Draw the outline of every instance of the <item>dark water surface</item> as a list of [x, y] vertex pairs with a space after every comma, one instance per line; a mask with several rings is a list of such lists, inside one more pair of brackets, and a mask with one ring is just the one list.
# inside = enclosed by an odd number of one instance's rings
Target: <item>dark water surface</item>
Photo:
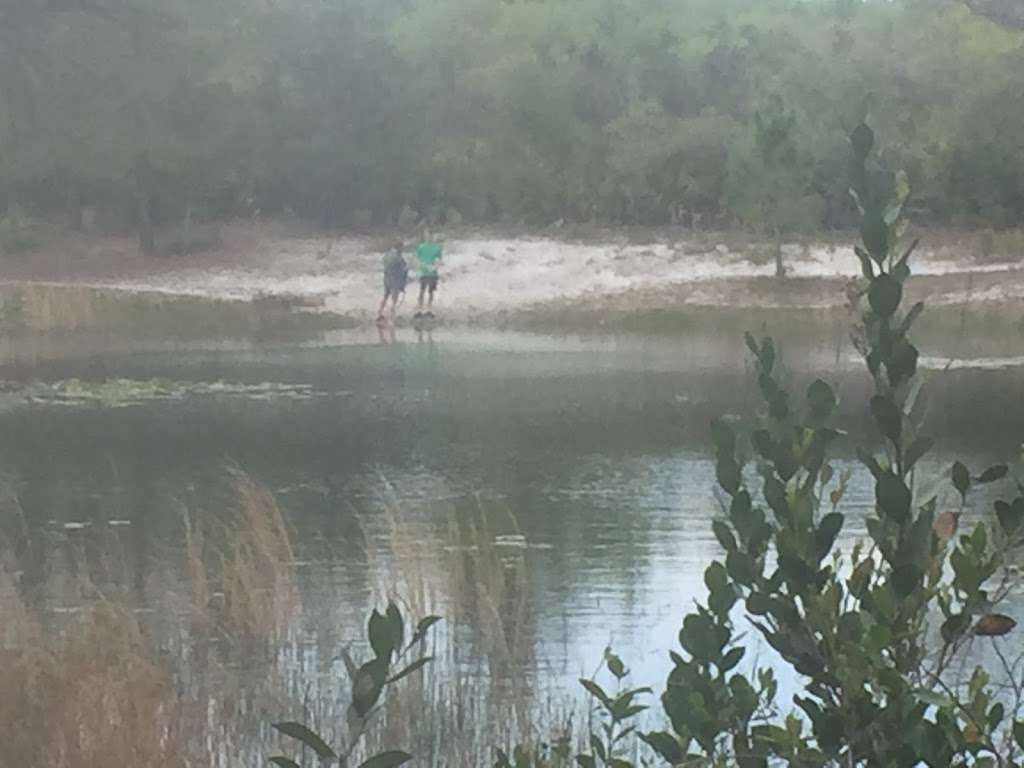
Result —
[[[219, 515], [218, 480], [226, 463], [236, 465], [273, 490], [293, 531], [302, 611], [278, 649], [278, 665], [293, 694], [312, 681], [314, 695], [331, 698], [324, 676], [337, 675], [340, 644], [359, 638], [366, 610], [384, 595], [420, 590], [432, 609], [455, 616], [450, 631], [473, 636], [472, 622], [490, 625], [449, 662], [495, 675], [517, 676], [555, 700], [597, 665], [610, 644], [629, 662], [638, 683], [661, 684], [682, 615], [703, 592], [702, 569], [720, 550], [709, 529], [717, 505], [707, 426], [719, 413], [751, 414], [757, 403], [741, 338], [557, 338], [437, 330], [428, 337], [400, 329], [393, 343], [360, 333], [340, 334], [314, 344], [206, 345], [137, 349], [98, 338], [61, 344], [61, 355], [11, 355], [0, 370], [8, 391], [0, 396], [0, 470], [9, 507], [4, 525], [17, 550], [21, 583], [51, 609], [68, 610], [61, 587], [67, 571], [103, 562], [102, 553], [69, 554], [74, 544], [99, 527], [114, 531], [121, 565], [100, 575], [129, 585], [164, 648], [183, 649], [187, 577], [180, 531], [183, 508]], [[944, 473], [955, 455], [975, 468], [1018, 457], [1024, 433], [1024, 366], [1015, 360], [959, 361], [948, 371], [943, 349], [935, 349], [922, 409], [925, 431], [939, 440], [930, 468]], [[864, 401], [869, 383], [843, 337], [810, 330], [784, 350], [793, 385], [800, 392], [819, 374], [834, 385], [841, 399], [840, 423], [852, 433], [835, 464], [852, 470], [846, 542], [863, 533], [862, 517], [873, 505], [871, 488], [851, 459], [854, 441], [866, 438]], [[465, 531], [484, 527], [505, 568], [518, 574], [492, 615], [460, 593], [450, 572], [460, 550], [480, 546]], [[103, 400], [46, 397], [54, 383], [73, 379], [85, 382], [166, 380], [176, 395], [163, 398], [109, 395]], [[224, 755], [248, 752], [229, 744]]]

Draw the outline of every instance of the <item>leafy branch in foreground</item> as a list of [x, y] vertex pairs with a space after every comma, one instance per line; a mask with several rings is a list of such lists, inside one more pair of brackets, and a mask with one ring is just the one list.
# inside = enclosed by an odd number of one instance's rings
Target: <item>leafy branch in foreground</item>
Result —
[[[331, 746], [321, 734], [298, 722], [273, 723], [272, 727], [284, 735], [299, 741], [304, 748], [313, 752], [321, 762], [346, 767], [370, 725], [378, 703], [386, 688], [418, 671], [433, 660], [431, 656], [421, 656], [412, 661], [405, 661], [411, 652], [420, 648], [429, 631], [441, 619], [436, 616], [429, 616], [419, 621], [411, 637], [405, 643], [405, 620], [397, 606], [390, 602], [384, 614], [374, 610], [368, 622], [367, 639], [374, 654], [372, 659], [358, 666], [345, 649], [341, 652], [352, 686], [348, 715], [349, 737], [345, 746], [336, 748]], [[412, 760], [412, 755], [402, 751], [387, 751], [369, 758], [360, 764], [358, 768], [395, 768]], [[270, 762], [280, 768], [303, 768], [299, 763], [285, 756], [270, 757]]]
[[[816, 379], [798, 401], [784, 385], [776, 342], [747, 335], [763, 405], [754, 424], [747, 425], [721, 419], [712, 424], [717, 483], [724, 494], [723, 514], [711, 527], [726, 556], [705, 569], [706, 600], [684, 618], [662, 702], [670, 729], [639, 736], [662, 761], [674, 766], [732, 766], [759, 768], [771, 765], [899, 768], [965, 766], [1010, 768], [1024, 765], [1024, 654], [1012, 637], [1016, 621], [998, 610], [1014, 583], [1013, 557], [1024, 548], [1024, 484], [1008, 482], [1009, 468], [1000, 464], [975, 474], [961, 462], [953, 463], [948, 480], [959, 508], [939, 511], [945, 499], [920, 479], [921, 461], [935, 445], [915, 421], [919, 353], [909, 334], [924, 305], [901, 309], [916, 243], [897, 251], [902, 213], [910, 192], [905, 174], [888, 174], [869, 165], [875, 134], [863, 123], [851, 134], [853, 195], [861, 215], [861, 243], [856, 249], [863, 273], [857, 296], [862, 318], [854, 336], [875, 385], [864, 418], [877, 437], [876, 448], [856, 451], [872, 480], [875, 505], [866, 522], [867, 535], [847, 549], [838, 544], [847, 521], [842, 509], [852, 472], [836, 472], [829, 453], [847, 435], [832, 425], [838, 398], [829, 383]], [[741, 622], [758, 634], [779, 657], [774, 668], [790, 672], [799, 685], [791, 711], [783, 713], [774, 670], [745, 662], [748, 646]], [[591, 739], [591, 753], [576, 757], [580, 766], [630, 766], [610, 751], [626, 733], [615, 718]], [[1014, 498], [995, 502], [991, 515], [967, 514], [972, 490], [988, 483], [1000, 483]], [[959, 675], [979, 643], [989, 643], [997, 663]], [[582, 683], [610, 714], [616, 701], [589, 680]], [[516, 768], [549, 764], [517, 761]]]
[[[680, 640], [685, 655], [677, 656], [663, 700], [675, 741], [656, 749], [669, 763], [680, 764], [693, 744], [698, 764], [767, 765], [771, 759], [807, 766], [1020, 765], [1021, 697], [1005, 703], [980, 666], [965, 685], [949, 675], [954, 659], [961, 663], [973, 638], [988, 637], [1002, 655], [997, 637], [1013, 631], [1013, 620], [994, 611], [1009, 589], [1008, 554], [1023, 544], [1024, 490], [1011, 502], [997, 502], [995, 520], [981, 519], [959, 538], [956, 533], [972, 485], [1003, 480], [1009, 468], [993, 467], [974, 478], [960, 462], [950, 475], [961, 502], [961, 511], [937, 514], [940, 496], [922, 493], [917, 464], [934, 444], [914, 423], [918, 353], [908, 334], [924, 305], [900, 313], [914, 245], [897, 252], [901, 213], [910, 193], [904, 173], [892, 175], [868, 168], [875, 135], [865, 124], [853, 131], [853, 194], [861, 214], [862, 320], [857, 339], [876, 389], [866, 411], [882, 442], [881, 451], [858, 450], [858, 457], [872, 474], [876, 512], [866, 520], [868, 536], [846, 555], [836, 543], [847, 519], [839, 510], [847, 484], [828, 461], [829, 448], [844, 435], [831, 425], [837, 396], [822, 379], [811, 384], [802, 403], [796, 403], [782, 383], [775, 343], [747, 336], [764, 405], [758, 424], [744, 431], [719, 420], [713, 427], [718, 484], [728, 497], [727, 514], [712, 527], [727, 556], [707, 569], [708, 602], [684, 620]], [[741, 673], [730, 673], [745, 655], [734, 626], [741, 613], [800, 679], [803, 689], [792, 701], [798, 711], [780, 723], [774, 715], [776, 685], [768, 670], [757, 670], [758, 689]], [[1014, 691], [1021, 691], [1020, 673], [1006, 660], [1001, 671]], [[756, 481], [743, 471], [743, 458], [751, 449], [756, 458]]]

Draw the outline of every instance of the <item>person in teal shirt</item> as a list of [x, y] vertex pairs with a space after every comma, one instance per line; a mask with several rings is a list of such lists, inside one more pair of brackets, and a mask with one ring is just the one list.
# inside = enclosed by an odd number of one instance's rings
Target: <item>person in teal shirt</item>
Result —
[[418, 315], [423, 315], [425, 297], [427, 302], [426, 316], [432, 317], [432, 306], [439, 279], [438, 270], [438, 265], [442, 258], [442, 245], [425, 233], [423, 241], [416, 247], [416, 266], [420, 286], [418, 304]]

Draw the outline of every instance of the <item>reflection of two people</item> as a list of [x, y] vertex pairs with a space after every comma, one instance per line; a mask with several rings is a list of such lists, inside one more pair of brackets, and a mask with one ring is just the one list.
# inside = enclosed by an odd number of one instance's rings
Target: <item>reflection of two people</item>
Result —
[[[383, 345], [393, 345], [397, 343], [396, 329], [394, 325], [379, 325], [378, 330], [379, 342]], [[417, 343], [421, 344], [426, 343], [432, 346], [434, 342], [432, 334], [432, 328], [428, 327], [417, 327], [415, 330], [417, 338]]]

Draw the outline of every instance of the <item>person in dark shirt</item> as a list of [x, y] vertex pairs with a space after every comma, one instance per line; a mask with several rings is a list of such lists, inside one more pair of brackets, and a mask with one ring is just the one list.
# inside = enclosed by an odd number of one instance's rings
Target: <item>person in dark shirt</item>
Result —
[[399, 242], [384, 257], [384, 294], [380, 304], [377, 323], [386, 323], [385, 310], [388, 300], [391, 299], [390, 312], [390, 322], [394, 324], [398, 300], [404, 294], [408, 280], [408, 266], [402, 254], [403, 244]]

